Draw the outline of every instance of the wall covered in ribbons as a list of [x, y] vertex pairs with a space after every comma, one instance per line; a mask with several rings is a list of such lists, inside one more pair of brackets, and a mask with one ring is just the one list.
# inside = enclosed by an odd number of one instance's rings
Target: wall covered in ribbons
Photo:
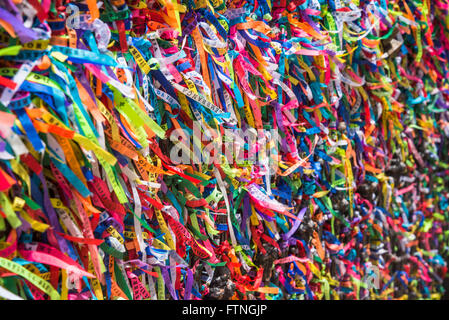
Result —
[[445, 293], [449, 238], [449, 0], [195, 0], [0, 0], [0, 299], [53, 300], [360, 300], [441, 299]]

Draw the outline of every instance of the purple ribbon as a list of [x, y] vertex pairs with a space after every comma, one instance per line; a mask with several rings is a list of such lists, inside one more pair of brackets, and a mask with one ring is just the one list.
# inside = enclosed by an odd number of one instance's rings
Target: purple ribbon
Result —
[[174, 300], [178, 300], [178, 298], [174, 290], [174, 288], [169, 276], [167, 269], [167, 266], [161, 266], [161, 271], [165, 284], [168, 289], [170, 294]]
[[285, 234], [281, 236], [286, 240], [290, 239], [291, 237], [296, 231], [299, 227], [302, 221], [304, 216], [307, 209], [307, 207], [305, 207], [298, 213], [297, 218], [299, 219], [296, 219], [294, 224], [293, 227]]
[[190, 268], [187, 268], [187, 277], [185, 285], [184, 300], [190, 300], [191, 296], [192, 287], [193, 283], [193, 273]]
[[[53, 207], [50, 200], [47, 184], [43, 175], [42, 171], [38, 176], [42, 184], [43, 189], [44, 203], [44, 208], [51, 225], [55, 228], [56, 231], [63, 233], [63, 231], [59, 223], [59, 220]], [[69, 254], [68, 246], [65, 239], [60, 236], [56, 233], [54, 233], [60, 248], [61, 252]]]
[[5, 10], [1, 8], [0, 9], [0, 19], [5, 21], [9, 23], [14, 29], [14, 30], [22, 43], [26, 43], [38, 39], [38, 35], [37, 34], [34, 30], [26, 28], [23, 24], [23, 22], [18, 19], [12, 14]]

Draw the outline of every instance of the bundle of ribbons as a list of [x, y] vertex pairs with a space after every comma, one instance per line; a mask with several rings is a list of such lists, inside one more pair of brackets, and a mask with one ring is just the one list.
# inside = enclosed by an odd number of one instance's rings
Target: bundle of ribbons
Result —
[[187, 0], [0, 0], [0, 299], [71, 300], [183, 300], [228, 299], [232, 300], [405, 299], [440, 299], [444, 293], [448, 257], [449, 223], [449, 110], [449, 0]]

